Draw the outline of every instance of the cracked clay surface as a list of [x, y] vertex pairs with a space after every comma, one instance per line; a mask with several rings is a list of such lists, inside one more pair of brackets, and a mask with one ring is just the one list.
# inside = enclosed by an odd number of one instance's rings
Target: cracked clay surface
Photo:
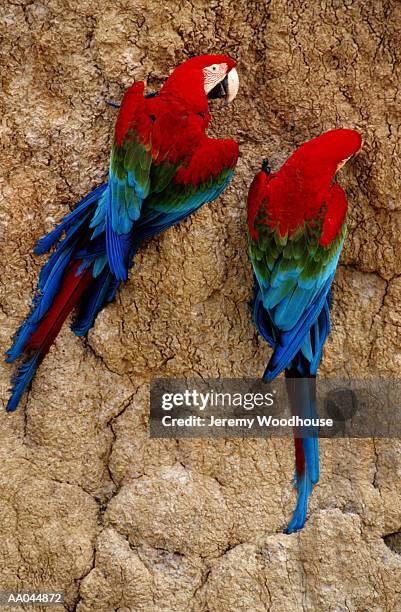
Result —
[[[310, 518], [302, 533], [289, 536], [281, 534], [293, 507], [293, 453], [291, 440], [149, 440], [147, 426], [149, 380], [155, 376], [261, 376], [270, 351], [253, 329], [248, 305], [252, 281], [244, 231], [247, 187], [266, 156], [275, 170], [299, 144], [325, 130], [338, 126], [358, 128], [365, 138], [362, 153], [340, 175], [349, 200], [349, 233], [334, 284], [333, 330], [325, 349], [322, 373], [329, 375], [398, 377], [401, 373], [401, 200], [400, 123], [401, 4], [395, 0], [294, 1], [197, 0], [193, 2], [144, 0], [4, 0], [1, 4], [1, 217], [0, 335], [3, 349], [27, 311], [42, 260], [31, 255], [33, 244], [83, 196], [106, 177], [110, 139], [116, 113], [104, 100], [118, 100], [133, 80], [146, 79], [148, 91], [156, 90], [172, 68], [190, 55], [222, 51], [236, 57], [242, 86], [234, 104], [226, 109], [214, 104], [211, 134], [236, 138], [242, 151], [236, 175], [223, 196], [181, 225], [144, 247], [115, 303], [102, 312], [86, 340], [77, 339], [65, 325], [17, 413], [0, 418], [0, 589], [59, 589], [65, 592], [64, 610], [92, 611], [195, 612], [401, 611], [401, 442], [397, 440], [322, 440], [322, 480], [311, 498]], [[12, 368], [1, 363], [0, 392], [5, 402]]]

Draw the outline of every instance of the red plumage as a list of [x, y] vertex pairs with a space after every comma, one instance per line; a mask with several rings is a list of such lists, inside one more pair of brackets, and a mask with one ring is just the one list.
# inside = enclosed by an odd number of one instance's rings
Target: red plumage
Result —
[[225, 63], [229, 71], [237, 65], [230, 57], [223, 55], [206, 55], [193, 58], [177, 67], [164, 84], [157, 96], [144, 99], [144, 82], [138, 82], [131, 86], [124, 95], [115, 129], [115, 141], [118, 147], [132, 134], [143, 144], [151, 147], [153, 161], [156, 165], [166, 159], [173, 164], [183, 164], [175, 177], [176, 183], [196, 185], [205, 180], [219, 175], [224, 167], [229, 168], [234, 166], [238, 157], [238, 144], [231, 140], [210, 140], [204, 132], [212, 118], [208, 110], [208, 100], [205, 93], [201, 68], [214, 64]]
[[222, 172], [223, 162], [226, 168], [230, 168], [235, 166], [238, 155], [238, 146], [236, 142], [231, 140], [219, 140], [217, 143], [206, 138], [204, 143], [191, 158], [190, 163], [185, 167], [181, 167], [178, 171], [175, 178], [177, 183], [196, 185], [207, 181], [211, 177], [216, 177]]
[[302, 439], [297, 437], [294, 434], [295, 456], [295, 465], [296, 469], [297, 477], [300, 478], [304, 475], [305, 471], [305, 456], [302, 444]]
[[77, 276], [77, 272], [82, 263], [80, 260], [72, 262], [64, 275], [60, 289], [54, 300], [52, 305], [45, 317], [31, 337], [26, 345], [26, 351], [40, 349], [41, 359], [43, 359], [59, 332], [65, 320], [75, 306], [79, 301], [83, 293], [88, 287], [93, 280], [92, 271], [92, 266], [87, 267]]
[[263, 206], [267, 191], [267, 186], [271, 179], [275, 177], [277, 173], [274, 173], [267, 175], [265, 171], [260, 171], [255, 177], [251, 185], [248, 195], [248, 202], [247, 219], [250, 235], [253, 240], [258, 240], [258, 233], [254, 225], [256, 217]]
[[345, 220], [347, 211], [347, 202], [345, 194], [343, 190], [337, 182], [330, 189], [326, 201], [326, 213], [324, 217], [322, 232], [319, 242], [321, 246], [326, 247], [335, 240]]
[[[115, 136], [116, 144], [120, 146], [129, 128], [133, 129], [137, 134], [142, 136], [142, 140], [148, 142], [148, 133], [151, 123], [151, 119], [145, 113], [144, 83], [141, 81], [132, 85], [124, 94], [121, 104], [115, 127]], [[136, 120], [139, 114], [141, 118], [141, 121]]]
[[281, 236], [292, 235], [298, 227], [303, 227], [304, 223], [318, 218], [322, 211], [322, 203], [326, 204], [326, 210], [321, 244], [326, 247], [337, 235], [345, 219], [346, 201], [342, 189], [338, 186], [333, 186], [334, 177], [340, 165], [360, 150], [362, 143], [361, 137], [356, 131], [347, 129], [336, 129], [325, 133], [301, 145], [288, 159], [278, 171], [267, 176], [263, 170], [256, 175], [250, 190], [248, 201], [248, 225], [251, 237], [257, 241], [258, 235], [254, 225], [256, 215], [260, 215], [264, 222], [272, 228], [277, 227]]

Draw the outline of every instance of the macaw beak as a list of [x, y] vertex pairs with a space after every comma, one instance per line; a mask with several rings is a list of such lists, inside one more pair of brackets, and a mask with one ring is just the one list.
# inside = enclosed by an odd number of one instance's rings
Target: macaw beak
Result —
[[232, 68], [224, 78], [207, 94], [207, 98], [210, 99], [225, 98], [225, 104], [229, 104], [233, 101], [237, 94], [239, 86], [239, 79], [238, 74], [235, 68]]
[[344, 160], [338, 164], [337, 168], [336, 173], [342, 168], [344, 167], [347, 162], [355, 158], [360, 152], [362, 148], [363, 143], [361, 143], [361, 145], [357, 151], [349, 157]]
[[358, 156], [362, 148], [364, 143], [362, 139], [361, 138], [361, 142], [360, 146], [357, 151], [344, 160], [338, 164], [336, 171], [336, 173], [342, 168], [343, 168], [346, 163], [351, 160]]
[[337, 165], [336, 173], [343, 168], [346, 164], [353, 156], [351, 156], [342, 161]]

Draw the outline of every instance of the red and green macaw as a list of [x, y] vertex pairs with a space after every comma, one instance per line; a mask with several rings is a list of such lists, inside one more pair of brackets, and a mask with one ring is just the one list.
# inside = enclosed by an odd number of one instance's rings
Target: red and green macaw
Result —
[[[264, 374], [264, 380], [270, 381], [284, 371], [287, 379], [287, 387], [292, 413], [304, 418], [315, 417], [315, 378], [322, 355], [323, 346], [330, 330], [330, 289], [345, 238], [347, 205], [345, 193], [335, 180], [336, 172], [361, 149], [362, 141], [359, 133], [349, 129], [334, 129], [305, 143], [296, 150], [277, 172], [271, 172], [266, 161], [252, 183], [248, 198], [248, 236], [250, 255], [255, 275], [255, 294], [253, 306], [254, 321], [259, 332], [274, 350]], [[302, 528], [306, 520], [308, 499], [319, 478], [319, 461], [317, 433], [303, 437], [294, 430], [295, 448], [295, 484], [297, 491], [297, 505], [286, 532], [291, 533]]]
[[42, 254], [57, 245], [41, 271], [30, 314], [14, 337], [13, 345], [7, 352], [8, 363], [21, 357], [25, 360], [18, 368], [7, 410], [15, 410], [25, 390], [33, 378], [38, 366], [48, 351], [70, 311], [78, 305], [78, 313], [72, 329], [79, 336], [85, 335], [92, 326], [99, 311], [113, 299], [121, 282], [126, 280], [135, 254], [143, 241], [160, 233], [189, 216], [204, 204], [218, 197], [232, 178], [238, 158], [238, 144], [233, 140], [209, 138], [206, 129], [211, 119], [208, 108], [208, 99], [223, 97], [230, 103], [238, 92], [238, 78], [235, 61], [225, 55], [203, 55], [189, 60], [177, 67], [156, 94], [144, 95], [144, 82], [136, 82], [124, 95], [116, 124], [111, 153], [108, 181], [87, 195], [55, 229], [36, 243], [35, 254]]

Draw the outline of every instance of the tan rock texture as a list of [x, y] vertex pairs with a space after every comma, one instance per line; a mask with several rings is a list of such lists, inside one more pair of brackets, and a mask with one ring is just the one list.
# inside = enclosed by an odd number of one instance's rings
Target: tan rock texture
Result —
[[[212, 134], [237, 138], [241, 151], [237, 175], [221, 198], [144, 248], [116, 301], [102, 313], [87, 340], [78, 339], [65, 326], [17, 413], [0, 417], [0, 589], [64, 589], [64, 610], [165, 612], [170, 611], [371, 612], [401, 610], [401, 442], [396, 440], [322, 441], [322, 481], [311, 498], [310, 519], [302, 533], [289, 536], [281, 534], [293, 508], [291, 440], [149, 440], [147, 428], [149, 380], [155, 376], [259, 376], [270, 353], [253, 328], [248, 305], [252, 281], [244, 230], [247, 187], [265, 155], [276, 169], [298, 144], [330, 128], [342, 126], [359, 128], [365, 141], [362, 153], [341, 175], [350, 203], [349, 234], [336, 278], [332, 334], [327, 344], [322, 369], [324, 374], [395, 377], [401, 375], [401, 174], [400, 151], [401, 97], [401, 3], [396, 0], [235, 0], [100, 0], [1, 0], [1, 18], [1, 306], [1, 345], [5, 347], [28, 307], [42, 261], [31, 254], [34, 243], [82, 196], [106, 177], [110, 139], [116, 113], [104, 100], [118, 99], [133, 80], [145, 79], [149, 90], [156, 89], [176, 64], [194, 54], [221, 51], [236, 57], [242, 85], [236, 102], [226, 109], [214, 104]], [[1, 394], [5, 401], [12, 368], [1, 364]]]

